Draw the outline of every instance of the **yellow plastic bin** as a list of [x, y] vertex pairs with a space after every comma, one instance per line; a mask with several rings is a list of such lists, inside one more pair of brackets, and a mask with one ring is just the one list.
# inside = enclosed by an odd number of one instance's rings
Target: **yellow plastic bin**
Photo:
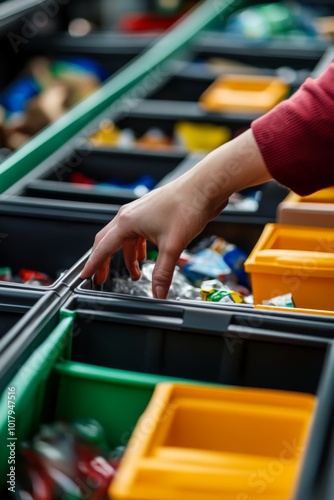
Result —
[[296, 308], [302, 308], [320, 310], [334, 311], [334, 297], [333, 293], [334, 277], [334, 229], [276, 224], [267, 224], [264, 229], [257, 243], [245, 263], [245, 270], [250, 274], [254, 304], [260, 304], [274, 297], [288, 293], [292, 293], [292, 297]]
[[109, 498], [116, 500], [169, 500], [173, 499], [192, 500], [239, 500], [258, 497], [264, 500], [287, 500], [292, 498], [304, 458], [316, 404], [316, 397], [306, 394], [245, 388], [241, 389], [205, 387], [185, 384], [162, 383], [157, 385], [149, 405], [140, 418], [130, 439], [118, 473], [109, 490]]
[[298, 314], [305, 314], [312, 315], [329, 316], [333, 317], [334, 315], [334, 311], [314, 309], [284, 307], [275, 306], [275, 305], [258, 304], [253, 307], [257, 310], [260, 310], [278, 312]]
[[175, 131], [176, 142], [188, 151], [195, 152], [208, 152], [231, 140], [231, 130], [225, 126], [207, 123], [195, 123], [184, 121], [176, 122]]
[[288, 95], [290, 89], [288, 85], [283, 81], [276, 77], [245, 75], [229, 75], [218, 78], [213, 82], [199, 98], [199, 104], [208, 111], [217, 112], [265, 113], [271, 109]]
[[288, 224], [313, 226], [324, 227], [334, 227], [334, 187], [330, 187], [306, 196], [300, 196], [294, 193], [290, 193], [285, 200], [281, 202], [277, 209], [277, 218], [279, 223]]

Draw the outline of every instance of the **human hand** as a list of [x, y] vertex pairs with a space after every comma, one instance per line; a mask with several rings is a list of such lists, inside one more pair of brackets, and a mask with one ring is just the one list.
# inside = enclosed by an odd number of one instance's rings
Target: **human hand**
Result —
[[196, 191], [186, 179], [180, 178], [168, 184], [151, 192], [135, 201], [121, 207], [114, 219], [97, 234], [91, 254], [81, 274], [81, 278], [87, 278], [95, 274], [94, 279], [97, 285], [103, 283], [108, 276], [110, 260], [117, 250], [122, 247], [126, 266], [132, 279], [136, 280], [140, 278], [139, 262], [146, 259], [146, 241], [152, 242], [158, 249], [158, 255], [153, 274], [152, 282], [153, 296], [157, 298], [167, 298], [175, 266], [181, 253], [195, 236], [201, 232], [211, 217], [210, 211], [206, 210], [202, 199], [196, 199]]
[[158, 256], [155, 266], [152, 279], [153, 296], [157, 298], [167, 298], [175, 266], [181, 253], [188, 245], [204, 228], [208, 222], [216, 217], [226, 205], [231, 194], [247, 187], [262, 183], [271, 179], [250, 129], [233, 140], [210, 153], [192, 169], [172, 182], [154, 190], [135, 201], [122, 207], [114, 219], [97, 234], [91, 254], [81, 274], [81, 278], [85, 279], [95, 275], [95, 283], [102, 284], [108, 276], [110, 260], [117, 250], [122, 247], [126, 266], [132, 279], [136, 280], [140, 278], [139, 262], [146, 259], [146, 241], [152, 242], [158, 249]]

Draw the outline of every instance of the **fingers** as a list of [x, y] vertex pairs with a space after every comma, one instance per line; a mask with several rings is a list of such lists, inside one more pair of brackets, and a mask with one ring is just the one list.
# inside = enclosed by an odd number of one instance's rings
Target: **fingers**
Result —
[[107, 279], [109, 272], [109, 268], [111, 257], [108, 257], [97, 270], [94, 275], [94, 283], [97, 285], [102, 285]]
[[139, 255], [138, 254], [138, 241], [137, 237], [132, 239], [124, 240], [123, 247], [124, 261], [129, 273], [132, 280], [138, 280], [141, 274], [138, 259]]
[[153, 273], [152, 279], [152, 283], [153, 297], [161, 299], [166, 299], [168, 295], [169, 289], [171, 284], [176, 263], [181, 253], [182, 249], [180, 250], [176, 248], [172, 249], [167, 249], [162, 245], [160, 250], [158, 256]]
[[137, 248], [138, 255], [138, 259], [139, 261], [143, 261], [146, 259], [147, 255], [146, 243], [146, 239], [142, 238], [143, 237], [138, 237]]
[[133, 280], [138, 280], [141, 274], [138, 262], [146, 259], [146, 241], [143, 237], [124, 239], [122, 236], [118, 236], [117, 228], [115, 224], [111, 223], [97, 234], [92, 250], [91, 254], [81, 274], [81, 278], [85, 279], [94, 275], [94, 280], [96, 284], [103, 284], [108, 277], [110, 261], [112, 257], [121, 246], [123, 247], [124, 257], [125, 263], [130, 275]]
[[90, 278], [96, 273], [95, 280], [97, 284], [102, 284], [106, 279], [108, 274], [110, 259], [122, 245], [122, 239], [118, 234], [116, 226], [110, 226], [108, 230], [108, 224], [96, 237], [93, 248], [88, 260], [85, 265], [80, 277], [83, 279]]

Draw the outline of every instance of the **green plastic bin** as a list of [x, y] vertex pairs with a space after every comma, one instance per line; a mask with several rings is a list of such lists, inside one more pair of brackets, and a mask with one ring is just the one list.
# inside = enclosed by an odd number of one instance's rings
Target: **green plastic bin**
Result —
[[[35, 433], [42, 422], [51, 422], [58, 420], [72, 421], [76, 419], [95, 418], [105, 427], [108, 444], [112, 447], [126, 444], [137, 421], [149, 402], [156, 384], [163, 381], [180, 379], [171, 377], [132, 372], [69, 361], [74, 317], [61, 317], [58, 324], [45, 341], [38, 347], [18, 370], [16, 375], [7, 386], [14, 389], [14, 392], [7, 389], [2, 393], [0, 400], [0, 434], [6, 441], [9, 436], [7, 395], [15, 393], [15, 436], [16, 456], [18, 459], [20, 443]], [[3, 445], [0, 449], [0, 487], [1, 499], [5, 493], [5, 480], [8, 470], [8, 448]]]

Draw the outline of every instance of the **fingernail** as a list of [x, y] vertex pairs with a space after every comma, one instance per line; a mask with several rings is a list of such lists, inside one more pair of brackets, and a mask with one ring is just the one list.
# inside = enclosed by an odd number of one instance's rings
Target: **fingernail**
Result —
[[96, 287], [98, 287], [102, 285], [103, 283], [95, 274], [92, 278], [93, 285]]
[[135, 281], [139, 280], [141, 276], [141, 271], [139, 266], [138, 263], [135, 267], [135, 273], [132, 273], [131, 275], [131, 279]]
[[156, 286], [154, 290], [154, 294], [155, 298], [162, 299], [164, 299], [166, 296], [166, 291], [164, 287], [159, 285], [157, 286]]

